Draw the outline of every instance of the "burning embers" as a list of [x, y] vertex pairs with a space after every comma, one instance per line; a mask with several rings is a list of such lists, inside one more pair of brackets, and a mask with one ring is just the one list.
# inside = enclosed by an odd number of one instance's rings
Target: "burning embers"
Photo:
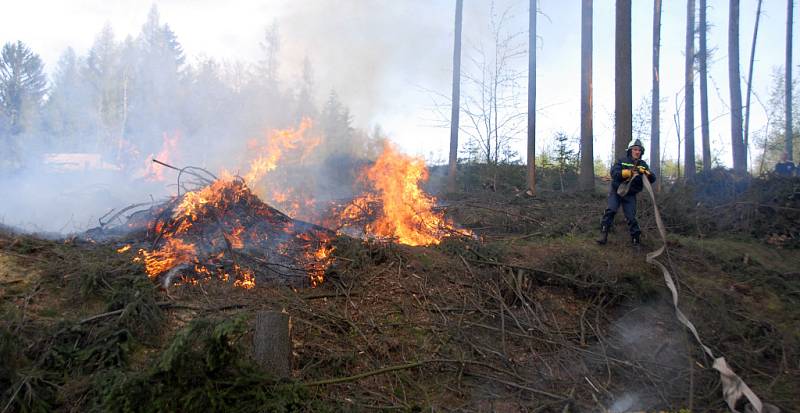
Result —
[[152, 212], [148, 236], [153, 248], [140, 250], [137, 259], [143, 261], [148, 277], [160, 279], [166, 286], [173, 282], [196, 283], [216, 277], [239, 287], [253, 288], [257, 280], [273, 280], [294, 286], [319, 285], [324, 279], [324, 272], [330, 262], [332, 232], [324, 228], [292, 219], [264, 203], [250, 191], [241, 178], [228, 176], [217, 180], [203, 188], [172, 199]]
[[399, 152], [391, 144], [386, 143], [382, 154], [372, 166], [366, 169], [362, 179], [369, 188], [368, 192], [356, 198], [340, 212], [341, 227], [347, 227], [359, 222], [364, 225], [364, 230], [368, 235], [380, 238], [394, 239], [400, 243], [414, 246], [439, 244], [443, 238], [455, 234], [470, 236], [470, 231], [456, 229], [452, 223], [445, 219], [443, 213], [434, 210], [436, 199], [422, 190], [420, 183], [428, 180], [428, 172], [422, 159], [409, 157]]

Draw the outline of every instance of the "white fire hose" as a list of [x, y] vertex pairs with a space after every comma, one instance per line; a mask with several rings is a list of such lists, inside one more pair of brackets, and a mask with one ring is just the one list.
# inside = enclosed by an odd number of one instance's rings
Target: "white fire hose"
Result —
[[714, 360], [713, 366], [720, 374], [724, 399], [731, 411], [735, 413], [740, 413], [736, 408], [736, 403], [741, 397], [745, 397], [749, 403], [745, 408], [745, 412], [770, 413], [779, 413], [780, 409], [768, 403], [763, 403], [759, 398], [739, 376], [732, 371], [724, 357], [715, 357], [711, 349], [703, 343], [696, 328], [678, 307], [678, 294], [676, 285], [670, 273], [664, 265], [656, 259], [665, 252], [667, 243], [665, 229], [657, 206], [653, 189], [648, 179], [643, 176], [642, 181], [649, 194], [653, 204], [655, 219], [663, 245], [654, 251], [650, 252], [646, 255], [646, 262], [656, 266], [662, 271], [666, 285], [670, 289], [677, 318], [684, 326], [690, 330], [705, 353]]

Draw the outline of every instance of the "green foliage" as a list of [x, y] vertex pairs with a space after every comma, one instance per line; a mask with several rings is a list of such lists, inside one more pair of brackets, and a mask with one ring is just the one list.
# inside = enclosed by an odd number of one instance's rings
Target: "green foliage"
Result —
[[3, 408], [7, 406], [11, 408], [9, 411], [24, 413], [48, 413], [54, 411], [53, 407], [55, 403], [58, 386], [46, 376], [46, 373], [40, 370], [32, 369], [26, 369], [17, 373], [17, 381], [10, 386], [3, 395], [8, 397], [3, 399], [4, 403]]
[[[17, 336], [11, 332], [9, 328], [4, 325], [0, 325], [0, 366], [4, 366], [0, 371], [0, 388], [9, 388], [15, 376], [16, 371], [20, 364], [21, 356], [18, 349], [20, 345]], [[7, 316], [7, 314], [2, 313], [2, 316]]]
[[206, 319], [193, 320], [187, 327], [177, 333], [169, 347], [163, 352], [156, 364], [145, 372], [113, 372], [98, 378], [94, 386], [101, 392], [94, 410], [106, 412], [162, 412], [185, 411], [224, 412], [277, 412], [318, 411], [324, 408], [309, 397], [305, 388], [297, 385], [277, 382], [253, 366], [243, 354], [240, 342], [248, 330], [246, 318], [238, 318], [216, 322]]
[[493, 262], [505, 262], [505, 257], [508, 252], [503, 243], [485, 243], [471, 238], [463, 237], [449, 237], [442, 240], [443, 241], [435, 247], [450, 255], [462, 257], [466, 259], [474, 259]]
[[595, 296], [602, 291], [608, 297], [606, 301], [611, 302], [618, 302], [624, 299], [635, 302], [640, 301], [645, 301], [656, 296], [661, 288], [653, 267], [637, 259], [625, 260], [624, 255], [616, 259], [613, 264], [609, 264], [606, 258], [597, 250], [588, 248], [579, 244], [567, 247], [548, 257], [542, 265], [544, 269], [566, 277], [562, 279], [554, 278], [550, 281], [557, 284], [564, 283], [570, 286], [579, 295]]
[[89, 374], [103, 369], [124, 367], [127, 363], [127, 358], [133, 338], [129, 331], [118, 327], [112, 324], [94, 328], [85, 324], [72, 324], [64, 322], [57, 330], [49, 340], [37, 343], [41, 354], [40, 363], [42, 367], [50, 371], [60, 371], [85, 374]]
[[[142, 336], [146, 336], [156, 333], [163, 320], [163, 315], [156, 301], [156, 287], [145, 277], [140, 275], [135, 278], [120, 278], [113, 285], [118, 288], [113, 289], [108, 299], [107, 311], [123, 310], [116, 320], [119, 325]], [[121, 286], [118, 284], [128, 284]]]
[[397, 255], [396, 245], [392, 243], [387, 243], [382, 241], [370, 240], [362, 240], [346, 236], [340, 236], [334, 239], [333, 244], [335, 248], [336, 256], [345, 259], [337, 262], [335, 267], [331, 269], [333, 271], [346, 270], [358, 270], [373, 265], [379, 265], [387, 261], [392, 257]]
[[458, 187], [466, 192], [484, 191], [488, 190], [493, 191], [507, 192], [512, 191], [522, 191], [526, 186], [525, 165], [514, 163], [507, 163], [489, 164], [474, 162], [471, 162], [459, 165], [457, 179]]

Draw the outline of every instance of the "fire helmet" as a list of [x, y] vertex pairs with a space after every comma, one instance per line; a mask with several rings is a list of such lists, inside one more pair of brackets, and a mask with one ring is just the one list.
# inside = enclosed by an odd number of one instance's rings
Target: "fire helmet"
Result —
[[635, 139], [630, 141], [627, 148], [627, 155], [631, 157], [631, 150], [634, 146], [638, 146], [641, 150], [641, 155], [644, 156], [645, 150], [645, 148], [642, 143], [639, 139]]

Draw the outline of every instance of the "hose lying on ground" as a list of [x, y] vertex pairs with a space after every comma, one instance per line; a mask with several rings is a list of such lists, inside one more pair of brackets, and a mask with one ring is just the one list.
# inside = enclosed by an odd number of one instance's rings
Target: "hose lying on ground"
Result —
[[663, 243], [662, 246], [646, 255], [646, 262], [656, 266], [662, 271], [666, 285], [670, 289], [677, 318], [684, 326], [690, 330], [705, 353], [714, 361], [713, 366], [720, 374], [724, 399], [731, 411], [735, 413], [740, 413], [736, 408], [736, 402], [744, 396], [750, 404], [745, 407], [745, 411], [753, 411], [759, 413], [779, 413], [780, 409], [768, 403], [763, 403], [759, 398], [739, 376], [732, 371], [724, 357], [715, 357], [711, 349], [703, 343], [696, 328], [678, 307], [678, 294], [675, 282], [667, 268], [656, 259], [665, 252], [667, 243], [665, 230], [655, 198], [654, 192], [649, 180], [643, 177], [642, 181], [650, 196], [653, 205], [655, 218], [659, 234]]

